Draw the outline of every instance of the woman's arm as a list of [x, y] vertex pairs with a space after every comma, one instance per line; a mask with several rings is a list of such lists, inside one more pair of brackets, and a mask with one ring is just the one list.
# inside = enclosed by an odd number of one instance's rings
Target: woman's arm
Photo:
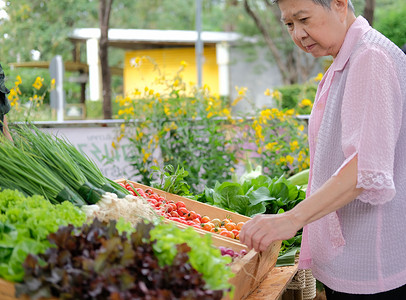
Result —
[[319, 189], [309, 197], [304, 200], [291, 210], [282, 214], [270, 215], [258, 215], [244, 225], [239, 236], [241, 242], [247, 245], [250, 249], [254, 248], [257, 251], [265, 251], [270, 244], [277, 240], [285, 240], [294, 236], [299, 229], [308, 224], [328, 214], [337, 210], [354, 200], [364, 189], [356, 188], [357, 182], [357, 156], [355, 156], [347, 165], [343, 167], [337, 175], [332, 177]]

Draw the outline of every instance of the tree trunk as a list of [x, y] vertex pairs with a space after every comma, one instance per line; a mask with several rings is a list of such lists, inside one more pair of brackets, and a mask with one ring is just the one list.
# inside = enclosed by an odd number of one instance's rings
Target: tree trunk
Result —
[[365, 0], [365, 5], [363, 15], [367, 21], [368, 21], [371, 26], [373, 26], [374, 14], [375, 4], [375, 0]]
[[103, 107], [104, 119], [112, 119], [112, 112], [111, 89], [111, 75], [109, 66], [108, 61], [108, 35], [109, 23], [111, 8], [113, 0], [100, 0], [99, 12], [100, 30], [101, 32], [99, 44], [99, 55], [101, 67]]

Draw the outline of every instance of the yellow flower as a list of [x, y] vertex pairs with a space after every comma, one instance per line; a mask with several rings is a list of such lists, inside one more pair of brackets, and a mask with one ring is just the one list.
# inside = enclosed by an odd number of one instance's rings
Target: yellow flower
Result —
[[55, 87], [56, 82], [54, 77], [51, 81], [51, 85], [50, 89], [52, 90], [56, 88]]
[[116, 145], [114, 141], [112, 142], [112, 146], [115, 150], [116, 149]]
[[144, 163], [146, 163], [151, 154], [152, 153], [144, 153], [143, 162]]
[[264, 93], [265, 96], [270, 96], [271, 94], [269, 87], [267, 90], [266, 88], [266, 91]]
[[314, 81], [318, 82], [322, 80], [323, 76], [323, 74], [322, 73], [318, 73], [318, 74], [314, 79]]
[[211, 112], [210, 111], [207, 115], [207, 117], [208, 119], [212, 117], [214, 114]]
[[290, 142], [290, 147], [291, 151], [296, 151], [294, 150], [298, 149], [299, 145], [298, 141], [295, 140], [295, 141]]
[[179, 85], [179, 81], [180, 80], [176, 79], [173, 84], [174, 87], [177, 87]]
[[164, 108], [164, 112], [166, 116], [170, 116], [170, 111], [169, 106], [165, 105]]
[[258, 148], [257, 151], [258, 154], [262, 154], [262, 148]]
[[307, 106], [312, 107], [313, 104], [311, 100], [309, 99], [303, 99], [300, 104], [300, 106], [305, 107], [303, 106]]
[[19, 75], [16, 77], [17, 81], [15, 81], [15, 85], [17, 86], [22, 83], [22, 80], [20, 76]]
[[304, 131], [304, 125], [303, 124], [298, 127], [298, 128], [300, 131]]
[[125, 131], [125, 124], [124, 123], [120, 125], [120, 129], [121, 131]]
[[244, 98], [242, 97], [237, 97], [233, 102], [231, 105], [234, 106]]
[[32, 85], [35, 89], [39, 90], [43, 85], [42, 82], [44, 79], [39, 77], [37, 77], [33, 85]]
[[285, 114], [289, 116], [295, 115], [293, 114], [295, 113], [294, 109], [291, 109], [287, 110]]
[[271, 151], [274, 147], [275, 146], [277, 145], [277, 142], [271, 142], [267, 144], [266, 143], [265, 148], [266, 150]]
[[281, 100], [282, 95], [278, 90], [274, 90], [271, 95], [274, 99], [279, 100]]
[[121, 134], [121, 135], [117, 137], [117, 142], [120, 142], [121, 140], [124, 136], [124, 134]]
[[286, 162], [286, 158], [284, 157], [280, 157], [279, 160], [281, 163], [285, 163]]
[[286, 161], [290, 164], [292, 165], [294, 161], [294, 158], [292, 156], [288, 155], [286, 157]]
[[182, 60], [180, 64], [181, 64], [182, 67], [186, 67], [187, 65], [186, 61]]

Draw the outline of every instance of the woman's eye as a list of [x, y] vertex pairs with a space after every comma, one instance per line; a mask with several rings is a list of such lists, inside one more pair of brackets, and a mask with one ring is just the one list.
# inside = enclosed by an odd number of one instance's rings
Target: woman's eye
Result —
[[302, 18], [299, 20], [303, 23], [307, 21], [308, 20], [307, 16], [306, 18]]
[[289, 22], [284, 24], [286, 25], [285, 26], [289, 27], [287, 28], [292, 28], [293, 27], [293, 23]]

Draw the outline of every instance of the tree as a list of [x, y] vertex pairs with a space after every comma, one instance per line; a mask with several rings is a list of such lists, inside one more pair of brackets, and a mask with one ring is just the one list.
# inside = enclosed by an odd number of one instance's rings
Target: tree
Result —
[[365, 3], [363, 15], [368, 21], [371, 26], [373, 26], [374, 16], [375, 4], [375, 0], [365, 0]]
[[113, 0], [100, 0], [99, 9], [100, 32], [101, 32], [99, 43], [99, 54], [101, 67], [102, 79], [103, 109], [104, 115], [104, 119], [111, 119], [112, 117], [111, 89], [111, 75], [109, 66], [108, 55], [108, 34], [110, 15]]

